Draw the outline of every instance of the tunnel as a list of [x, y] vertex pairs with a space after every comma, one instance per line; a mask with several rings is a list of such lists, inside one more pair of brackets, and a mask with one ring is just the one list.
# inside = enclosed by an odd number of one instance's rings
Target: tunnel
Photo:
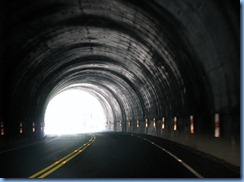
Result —
[[[70, 89], [78, 89], [88, 92], [98, 99], [106, 114], [107, 127], [116, 132], [138, 133], [156, 136], [180, 144], [216, 157], [236, 166], [240, 166], [240, 65], [240, 7], [238, 1], [196, 0], [111, 0], [34, 0], [5, 0], [0, 2], [0, 103], [1, 141], [7, 138], [41, 138], [45, 136], [43, 129], [45, 125], [44, 117], [46, 108], [51, 99], [60, 93]], [[33, 122], [36, 127], [33, 133]]]

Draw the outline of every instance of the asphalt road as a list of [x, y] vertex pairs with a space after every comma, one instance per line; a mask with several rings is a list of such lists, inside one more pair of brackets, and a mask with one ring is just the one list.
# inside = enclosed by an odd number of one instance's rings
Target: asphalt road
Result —
[[236, 178], [240, 177], [239, 171], [223, 163], [170, 142], [151, 136], [134, 134], [109, 132], [107, 133], [81, 134], [73, 135], [49, 136], [42, 140], [34, 143], [8, 148], [0, 151], [0, 177], [7, 178]]

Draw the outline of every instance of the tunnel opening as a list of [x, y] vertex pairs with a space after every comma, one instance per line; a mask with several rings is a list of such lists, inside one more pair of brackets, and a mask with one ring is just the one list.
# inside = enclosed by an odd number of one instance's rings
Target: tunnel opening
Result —
[[[42, 126], [47, 105], [55, 96], [71, 87], [81, 88], [95, 96], [100, 102], [105, 110], [106, 120], [111, 128], [116, 131], [144, 133], [161, 137], [219, 157], [239, 165], [240, 129], [240, 86], [239, 37], [238, 4], [234, 8], [231, 2], [199, 1], [146, 1], [142, 0], [124, 1], [117, 0], [110, 2], [93, 0], [89, 1], [83, 0], [58, 1], [54, 0], [44, 1], [20, 1], [4, 1], [0, 14], [3, 13], [2, 27], [0, 57], [4, 62], [0, 72], [4, 80], [0, 80], [3, 96], [1, 105], [4, 134], [2, 137], [15, 136], [43, 136]], [[214, 138], [214, 114], [219, 112], [221, 120], [221, 137]], [[190, 116], [194, 117], [194, 135], [190, 133]], [[233, 152], [222, 154], [231, 147]], [[162, 129], [157, 127], [162, 124]]]
[[106, 122], [106, 114], [102, 105], [98, 99], [88, 92], [78, 89], [69, 89], [61, 92], [51, 99], [48, 104], [45, 113], [45, 134], [67, 134], [86, 133], [103, 131], [107, 131]]

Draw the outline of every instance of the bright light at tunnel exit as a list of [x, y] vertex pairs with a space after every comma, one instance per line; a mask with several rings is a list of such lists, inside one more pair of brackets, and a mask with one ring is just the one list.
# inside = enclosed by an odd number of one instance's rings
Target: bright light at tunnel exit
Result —
[[106, 117], [102, 106], [98, 100], [93, 96], [87, 92], [76, 89], [70, 89], [59, 94], [54, 97], [48, 104], [45, 114], [45, 134], [71, 134], [82, 133], [97, 132], [106, 130]]

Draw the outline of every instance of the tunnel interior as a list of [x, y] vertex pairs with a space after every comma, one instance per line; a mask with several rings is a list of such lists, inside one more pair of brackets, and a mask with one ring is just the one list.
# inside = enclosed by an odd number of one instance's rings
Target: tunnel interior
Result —
[[[61, 0], [34, 1], [28, 0], [19, 1], [15, 0], [1, 1], [0, 32], [1, 45], [0, 50], [1, 69], [0, 92], [0, 113], [1, 127], [5, 133], [0, 137], [17, 136], [43, 136], [44, 119], [45, 111], [50, 100], [63, 91], [74, 88], [88, 92], [97, 98], [104, 108], [108, 125], [114, 131], [133, 132], [151, 134], [209, 153], [236, 165], [240, 165], [240, 24], [240, 8], [238, 2], [230, 1], [221, 2], [209, 0], [205, 1], [177, 0], [166, 1], [162, 0], [112, 0], [71, 0], [67, 1]], [[215, 136], [215, 117], [220, 120], [220, 136]], [[190, 120], [194, 118], [194, 134], [191, 130], [193, 125]], [[228, 154], [221, 151], [231, 148]], [[36, 129], [34, 134], [32, 130], [34, 122]], [[19, 132], [21, 126], [23, 131]]]

